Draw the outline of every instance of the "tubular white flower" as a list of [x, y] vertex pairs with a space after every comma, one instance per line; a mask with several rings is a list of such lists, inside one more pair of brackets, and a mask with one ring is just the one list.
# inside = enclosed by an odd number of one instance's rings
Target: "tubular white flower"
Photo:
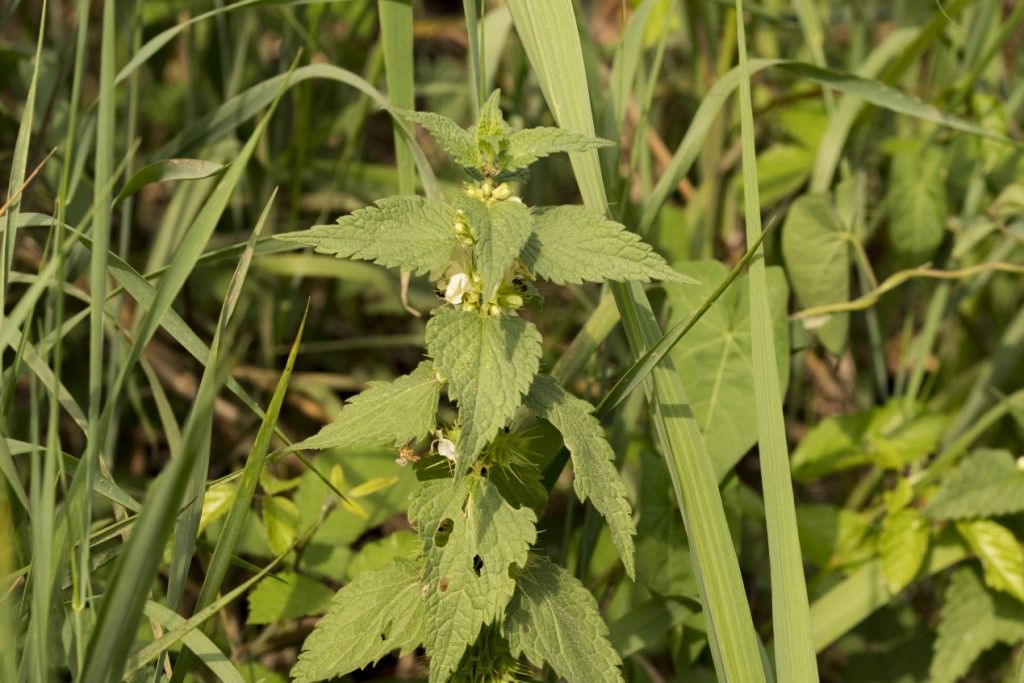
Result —
[[438, 429], [435, 433], [436, 437], [437, 437], [434, 443], [438, 454], [450, 460], [455, 461], [457, 457], [456, 448], [454, 442], [444, 437], [442, 430]]
[[457, 305], [462, 303], [464, 295], [471, 290], [471, 282], [469, 276], [465, 273], [459, 272], [451, 276], [447, 285], [445, 292], [445, 300], [452, 304]]

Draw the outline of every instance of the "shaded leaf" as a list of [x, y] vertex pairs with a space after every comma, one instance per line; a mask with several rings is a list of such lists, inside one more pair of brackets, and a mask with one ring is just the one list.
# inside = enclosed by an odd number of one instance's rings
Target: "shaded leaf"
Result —
[[283, 619], [292, 619], [309, 615], [323, 613], [327, 608], [333, 595], [332, 591], [318, 581], [294, 572], [282, 572], [262, 579], [248, 596], [249, 612], [246, 620], [247, 624], [268, 624]]

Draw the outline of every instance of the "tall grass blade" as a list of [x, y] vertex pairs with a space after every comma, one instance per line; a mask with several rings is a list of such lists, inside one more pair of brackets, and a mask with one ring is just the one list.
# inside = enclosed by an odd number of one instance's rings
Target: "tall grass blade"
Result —
[[[776, 676], [781, 681], [814, 682], [818, 680], [816, 659], [812, 644], [808, 601], [796, 520], [796, 514], [783, 414], [781, 381], [777, 369], [775, 343], [769, 307], [765, 260], [763, 249], [751, 259], [749, 274], [751, 345], [758, 439], [769, 553]], [[736, 0], [736, 13], [739, 65], [742, 75], [739, 92], [745, 224], [748, 244], [763, 240], [756, 160], [754, 124], [742, 0]]]
[[[655, 428], [664, 453], [670, 459], [669, 470], [694, 557], [694, 567], [708, 624], [708, 631], [717, 670], [723, 680], [752, 682], [765, 680], [758, 643], [710, 458], [677, 373], [668, 358], [654, 370], [649, 388]], [[508, 3], [517, 30], [549, 106], [561, 127], [593, 135], [594, 128], [581, 45], [570, 0], [553, 0], [540, 3], [514, 0]], [[641, 285], [616, 284], [612, 287], [634, 355], [641, 356], [663, 335]], [[596, 152], [572, 154], [570, 159], [586, 205], [603, 213], [608, 212], [600, 164]]]

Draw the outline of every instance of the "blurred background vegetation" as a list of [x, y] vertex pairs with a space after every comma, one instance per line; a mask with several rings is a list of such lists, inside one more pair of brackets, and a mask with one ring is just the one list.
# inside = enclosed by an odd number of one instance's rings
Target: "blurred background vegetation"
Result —
[[[762, 1], [745, 3], [751, 57], [800, 61], [802, 66], [757, 70], [753, 85], [761, 205], [771, 229], [766, 244], [781, 374], [788, 379], [785, 410], [821, 677], [827, 681], [1023, 680], [1013, 661], [1024, 639], [1024, 478], [1017, 460], [1024, 452], [1024, 162], [1020, 145], [1024, 106], [1024, 5], [1011, 1]], [[271, 451], [315, 432], [368, 382], [410, 372], [424, 352], [422, 313], [438, 303], [433, 283], [414, 277], [405, 295], [400, 278], [380, 267], [296, 250], [270, 236], [326, 222], [401, 189], [391, 118], [365, 90], [304, 68], [330, 64], [386, 94], [384, 47], [376, 2], [113, 1], [112, 88], [101, 77], [103, 2], [11, 0], [0, 11], [0, 176], [11, 179], [4, 214], [4, 343], [0, 356], [3, 478], [0, 512], [3, 681], [30, 652], [33, 548], [59, 546], [31, 528], [56, 517], [92, 423], [89, 328], [90, 249], [57, 223], [88, 234], [96, 216], [108, 219], [111, 277], [103, 325], [103, 391], [113, 388], [144, 311], [123, 273], [137, 272], [156, 285], [204, 214], [226, 166], [239, 156], [292, 64], [298, 65], [207, 243], [172, 304], [181, 324], [156, 331], [123, 385], [101, 446], [103, 480], [117, 483], [93, 498], [89, 600], [103, 593], [135, 503], [180, 449], [207, 363], [185, 337], [211, 342], [242, 250], [276, 189], [232, 323], [229, 373], [254, 404], [267, 406], [308, 303], [306, 324]], [[619, 142], [601, 155], [613, 214], [707, 288], [649, 288], [664, 327], [688, 316], [745, 251], [738, 101], [714, 88], [737, 62], [733, 3], [713, 0], [589, 0], [576, 3], [598, 132]], [[416, 547], [404, 513], [414, 474], [393, 464], [396, 452], [368, 450], [273, 458], [265, 468], [223, 589], [238, 586], [286, 549], [284, 562], [209, 620], [205, 631], [246, 680], [282, 680], [337, 586]], [[638, 514], [637, 583], [626, 581], [606, 533], [560, 481], [543, 514], [540, 544], [595, 591], [630, 680], [712, 680], [714, 674], [682, 524], [640, 391], [608, 423]], [[673, 352], [714, 460], [755, 623], [770, 641], [771, 609], [745, 286], [730, 291]], [[542, 288], [544, 306], [530, 313], [545, 336], [543, 367], [569, 363], [575, 392], [597, 402], [634, 359], [607, 293], [596, 286]], [[179, 612], [190, 616], [238, 480], [262, 418], [233, 390], [219, 392], [207, 417], [209, 469], [195, 556], [172, 565], [170, 545], [151, 584], [153, 602], [164, 602], [171, 574], [181, 571]], [[463, 2], [414, 0], [412, 69], [416, 107], [470, 124], [476, 104]], [[481, 28], [484, 76], [514, 126], [555, 125], [503, 3], [487, 1]], [[76, 671], [90, 626], [72, 597], [79, 584], [64, 553], [45, 629], [54, 671]], [[579, 202], [579, 192], [567, 157], [545, 159], [520, 192], [530, 206]], [[907, 111], [889, 93], [869, 106], [841, 75], [855, 74], [938, 108]], [[463, 178], [422, 130], [415, 136], [446, 192], [458, 191]], [[415, 678], [425, 672], [415, 657], [389, 658], [360, 678]], [[148, 611], [134, 639], [140, 648], [175, 623]], [[106, 201], [97, 203], [97, 127], [108, 159]], [[153, 677], [171, 660], [159, 657], [136, 671]], [[64, 243], [69, 245], [59, 272], [45, 270]], [[95, 103], [107, 87], [109, 114]], [[687, 143], [696, 120], [707, 126]]]

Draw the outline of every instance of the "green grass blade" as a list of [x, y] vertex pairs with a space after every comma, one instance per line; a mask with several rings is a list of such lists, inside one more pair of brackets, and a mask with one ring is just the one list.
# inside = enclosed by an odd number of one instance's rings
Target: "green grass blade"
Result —
[[[783, 414], [782, 390], [776, 362], [776, 353], [769, 304], [764, 251], [759, 251], [751, 261], [749, 274], [751, 345], [758, 439], [769, 553], [776, 676], [781, 681], [814, 682], [818, 680], [816, 659], [812, 644], [808, 601], [796, 520], [796, 514]], [[756, 159], [754, 123], [742, 0], [736, 0], [736, 13], [739, 65], [742, 75], [739, 91], [745, 224], [747, 243], [756, 243], [763, 239]]]
[[[195, 464], [190, 474], [185, 494], [186, 506], [177, 519], [175, 525], [166, 603], [172, 609], [177, 609], [184, 591], [188, 571], [194, 553], [202, 510], [203, 498], [209, 465], [209, 434], [212, 428], [213, 414], [201, 417], [206, 422], [202, 427], [207, 435], [197, 453]], [[220, 316], [221, 330], [229, 323], [252, 261], [253, 248], [264, 226], [276, 195], [276, 190], [267, 202], [250, 237], [247, 249], [239, 260], [229, 284]], [[180, 453], [176, 453], [174, 457], [180, 457]]]
[[[716, 665], [722, 679], [755, 683], [765, 680], [757, 640], [712, 465], [679, 378], [669, 358], [654, 370], [649, 387], [655, 427], [669, 466], [674, 488], [687, 530]], [[572, 5], [568, 0], [553, 0], [541, 3], [516, 0], [508, 2], [519, 35], [547, 101], [560, 126], [591, 135], [594, 129], [581, 46]], [[634, 355], [641, 356], [663, 335], [641, 285], [616, 284], [612, 287]], [[569, 156], [586, 205], [605, 214], [607, 204], [598, 156], [593, 152], [573, 154]]]
[[[396, 109], [414, 110], [413, 10], [410, 0], [378, 0], [378, 7], [389, 103]], [[400, 194], [411, 194], [415, 192], [415, 172], [413, 150], [406, 144], [398, 118], [393, 120], [393, 133]]]
[[[225, 654], [198, 628], [193, 628], [181, 636], [181, 642], [190, 652], [195, 652], [207, 668], [221, 681], [228, 683], [245, 683], [245, 679], [231, 662], [229, 657]], [[186, 626], [187, 621], [171, 609], [153, 602], [147, 602], [144, 611], [146, 616], [156, 621], [165, 629], [176, 632]]]
[[225, 169], [224, 165], [199, 159], [176, 158], [159, 160], [149, 164], [135, 172], [118, 193], [113, 202], [115, 206], [150, 183], [208, 178], [222, 173]]

